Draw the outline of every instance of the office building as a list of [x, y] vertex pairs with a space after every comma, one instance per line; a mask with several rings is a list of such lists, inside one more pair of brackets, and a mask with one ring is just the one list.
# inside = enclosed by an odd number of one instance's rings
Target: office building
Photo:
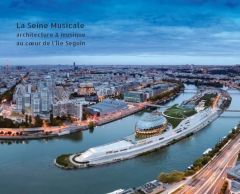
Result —
[[121, 100], [116, 100], [106, 99], [101, 102], [91, 106], [87, 108], [87, 110], [90, 114], [95, 115], [100, 115], [98, 116], [106, 115], [124, 110], [128, 108], [128, 104]]
[[131, 102], [135, 103], [144, 102], [145, 98], [145, 96], [143, 92], [141, 91], [129, 91], [125, 93], [124, 96], [124, 100], [127, 102]]

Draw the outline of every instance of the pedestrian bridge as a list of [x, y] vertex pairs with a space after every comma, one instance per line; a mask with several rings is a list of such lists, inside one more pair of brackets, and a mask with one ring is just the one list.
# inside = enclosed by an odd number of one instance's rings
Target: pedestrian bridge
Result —
[[226, 110], [224, 111], [226, 112], [240, 112], [240, 109], [228, 109]]
[[233, 116], [229, 115], [222, 115], [219, 117], [224, 118], [239, 118], [239, 116], [235, 116], [231, 115]]
[[155, 104], [154, 104], [149, 103], [145, 105], [149, 107], [163, 108], [170, 108], [172, 106], [167, 106]]
[[197, 89], [184, 89], [184, 93], [187, 94], [196, 94], [197, 93]]

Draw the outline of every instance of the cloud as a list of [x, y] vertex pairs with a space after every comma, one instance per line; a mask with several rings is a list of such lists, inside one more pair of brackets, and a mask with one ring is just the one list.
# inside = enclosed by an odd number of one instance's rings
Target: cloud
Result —
[[[125, 56], [130, 55], [146, 55], [150, 56], [157, 55], [161, 56], [165, 55], [168, 56], [172, 55], [177, 56], [191, 56], [197, 58], [197, 56], [213, 56], [232, 57], [239, 60], [240, 49], [238, 33], [240, 29], [240, 8], [237, 0], [151, 0], [147, 1], [143, 0], [127, 0], [117, 1], [111, 0], [107, 1], [101, 0], [38, 0], [34, 1], [28, 0], [14, 0], [10, 1], [4, 0], [0, 2], [1, 11], [0, 15], [2, 23], [0, 31], [0, 57], [36, 57], [45, 56], [49, 57], [63, 55], [75, 56], [88, 55], [100, 56], [119, 55]], [[54, 22], [71, 22], [79, 21], [86, 24], [85, 32], [87, 45], [83, 48], [69, 48], [65, 47], [61, 48], [53, 47], [45, 48], [33, 47], [29, 48], [25, 47], [20, 48], [15, 46], [16, 42], [16, 30], [15, 25], [17, 21], [24, 22]]]

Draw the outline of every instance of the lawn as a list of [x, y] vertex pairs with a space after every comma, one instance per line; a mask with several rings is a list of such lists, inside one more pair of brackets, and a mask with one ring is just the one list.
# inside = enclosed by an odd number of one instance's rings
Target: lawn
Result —
[[195, 109], [191, 108], [187, 108], [185, 107], [179, 106], [176, 104], [165, 111], [164, 114], [169, 116], [170, 117], [174, 117], [176, 118], [183, 119], [187, 117], [191, 116], [196, 113]]
[[205, 100], [205, 107], [213, 106], [212, 105], [212, 104], [215, 97], [216, 99], [217, 95], [218, 94], [205, 94], [205, 95], [201, 97], [197, 102], [196, 100], [196, 104], [198, 104], [200, 101]]
[[173, 106], [166, 110], [164, 113], [167, 117], [166, 117], [168, 121], [173, 127], [173, 128], [177, 127], [177, 126], [180, 122], [186, 118], [195, 114], [196, 113], [195, 109], [191, 108], [190, 108], [179, 106], [177, 104]]
[[70, 154], [66, 154], [62, 155], [58, 157], [57, 156], [56, 162], [57, 164], [63, 167], [71, 169], [72, 168], [74, 168], [74, 166], [69, 160], [69, 158]]

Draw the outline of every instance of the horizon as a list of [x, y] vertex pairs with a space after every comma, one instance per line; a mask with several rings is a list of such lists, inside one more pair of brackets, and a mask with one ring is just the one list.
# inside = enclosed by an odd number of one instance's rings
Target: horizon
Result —
[[[229, 67], [240, 66], [240, 64], [187, 64], [189, 63], [183, 64], [146, 64], [80, 64], [76, 63], [75, 65], [80, 67], [84, 67], [101, 66], [116, 66], [123, 67], [121, 66], [128, 67], [138, 67], [145, 66], [152, 67], [156, 66], [167, 67], [176, 67], [174, 66], [181, 67], [193, 66], [200, 67]], [[49, 64], [45, 63], [47, 64], [0, 64], [1, 67], [6, 67], [6, 66], [10, 67], [23, 66], [60, 66], [73, 66], [73, 62], [72, 64], [59, 64], [61, 63], [55, 64]]]

